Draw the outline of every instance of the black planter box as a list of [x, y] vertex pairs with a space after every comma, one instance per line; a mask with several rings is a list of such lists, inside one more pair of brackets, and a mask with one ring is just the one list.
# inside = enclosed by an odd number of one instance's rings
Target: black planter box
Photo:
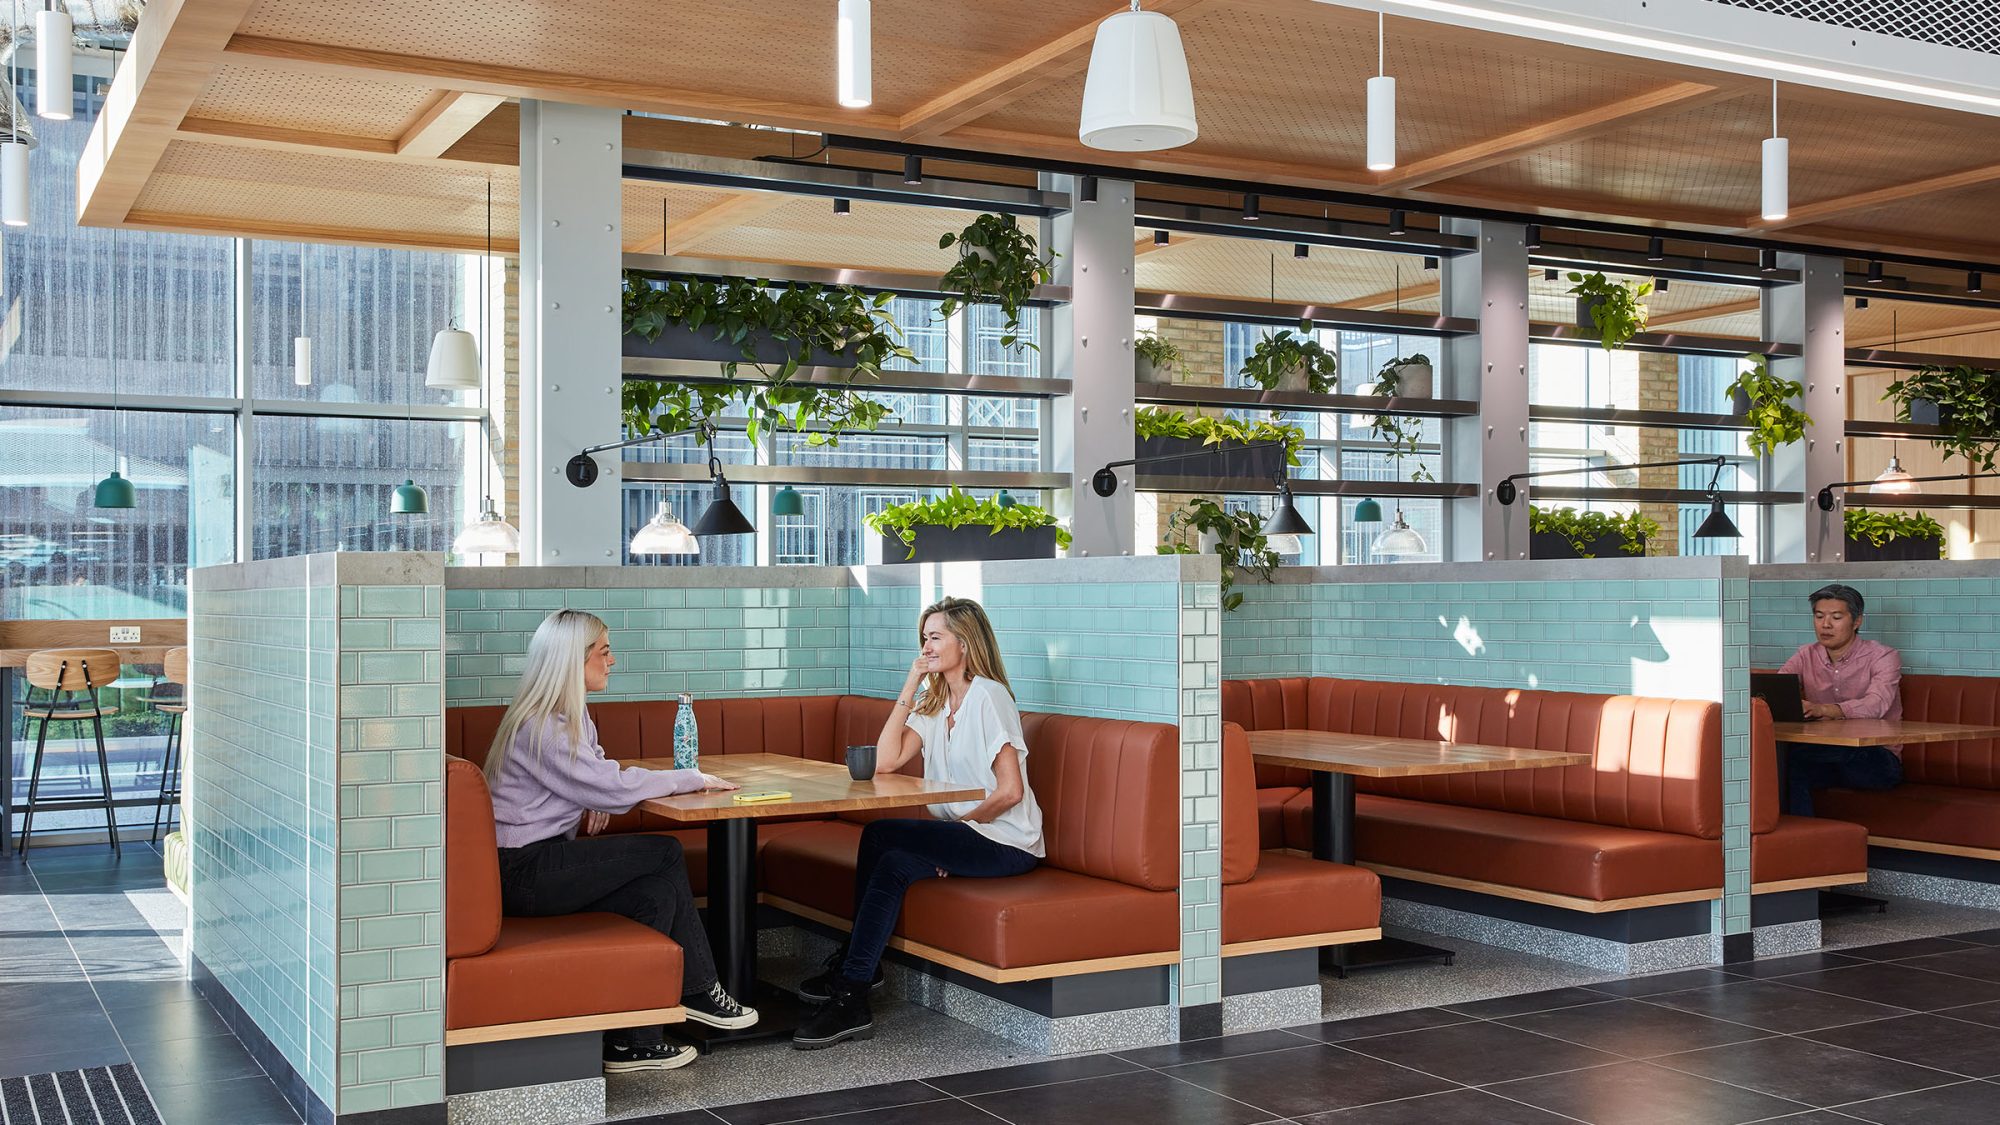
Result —
[[[1557, 560], [1562, 559], [1578, 559], [1586, 557], [1577, 552], [1566, 536], [1552, 532], [1530, 532], [1529, 559]], [[1621, 533], [1611, 532], [1592, 541], [1588, 545], [1594, 558], [1638, 558], [1644, 555], [1644, 538], [1640, 540], [1641, 550], [1637, 555], [1625, 551], [1626, 539]]]
[[[1137, 438], [1134, 455], [1142, 461], [1136, 468], [1139, 477], [1184, 477], [1273, 480], [1285, 466], [1286, 449], [1282, 444], [1248, 448], [1244, 443], [1225, 441], [1217, 445], [1206, 445], [1198, 438], [1155, 436]], [[1147, 463], [1146, 458], [1165, 457], [1170, 459]]]
[[[622, 339], [621, 355], [634, 358], [698, 360], [703, 361], [745, 361], [742, 345], [721, 340], [710, 328], [693, 329], [670, 324], [652, 341], [639, 334], [626, 334]], [[757, 361], [769, 364], [782, 364], [790, 353], [792, 343], [753, 333], [747, 340]], [[856, 363], [852, 348], [839, 353], [816, 350], [801, 365], [837, 367], [853, 367]]]
[[1911, 425], [1949, 426], [1951, 419], [1951, 412], [1932, 400], [1913, 399], [1908, 402]]
[[909, 554], [912, 548], [895, 535], [881, 535], [882, 559], [883, 563], [981, 561], [1025, 559], [1051, 559], [1056, 556], [1057, 528], [1052, 525], [1036, 529], [1008, 528], [995, 533], [989, 525], [969, 525], [953, 528], [931, 525], [915, 527], [914, 555]]
[[1892, 538], [1878, 546], [1864, 539], [1849, 538], [1846, 542], [1846, 561], [1853, 562], [1898, 561], [1939, 561], [1942, 542], [1938, 538]]
[[1730, 415], [1740, 418], [1747, 416], [1751, 405], [1748, 392], [1739, 388], [1730, 392]]

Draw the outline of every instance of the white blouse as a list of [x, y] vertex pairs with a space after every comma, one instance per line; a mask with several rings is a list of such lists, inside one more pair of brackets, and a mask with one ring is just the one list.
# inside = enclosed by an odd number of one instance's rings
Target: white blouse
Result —
[[[1016, 703], [1006, 689], [989, 678], [975, 677], [954, 717], [943, 710], [931, 715], [910, 714], [905, 724], [920, 737], [923, 745], [926, 778], [961, 785], [977, 785], [991, 792], [997, 785], [993, 762], [1002, 748], [1011, 745], [1019, 751], [1023, 790], [1022, 800], [989, 823], [966, 822], [975, 830], [995, 842], [1022, 849], [1039, 858], [1045, 858], [1041, 812], [1027, 780], [1027, 748]], [[932, 815], [945, 820], [959, 820], [982, 802], [970, 800], [929, 806]]]

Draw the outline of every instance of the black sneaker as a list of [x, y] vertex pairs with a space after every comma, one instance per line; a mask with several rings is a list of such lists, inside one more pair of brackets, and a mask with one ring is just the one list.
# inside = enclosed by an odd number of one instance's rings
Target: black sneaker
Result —
[[694, 1061], [699, 1054], [693, 1046], [679, 1044], [662, 1043], [636, 1046], [606, 1044], [603, 1053], [603, 1069], [605, 1073], [617, 1073], [676, 1069]]
[[706, 993], [683, 995], [682, 1002], [686, 1019], [719, 1029], [738, 1030], [754, 1026], [760, 1017], [757, 1011], [738, 1002], [725, 991], [720, 982], [716, 982]]
[[795, 1032], [793, 1042], [795, 1049], [810, 1050], [821, 1049], [849, 1039], [872, 1039], [874, 1027], [866, 990], [844, 979], [835, 984], [832, 997], [820, 1006]]
[[[803, 981], [796, 990], [796, 994], [800, 999], [814, 1003], [823, 1003], [830, 999], [836, 981], [840, 980], [840, 969], [847, 956], [847, 948], [842, 946], [831, 954], [823, 964], [823, 971]], [[878, 963], [870, 985], [871, 990], [882, 988], [886, 980]]]

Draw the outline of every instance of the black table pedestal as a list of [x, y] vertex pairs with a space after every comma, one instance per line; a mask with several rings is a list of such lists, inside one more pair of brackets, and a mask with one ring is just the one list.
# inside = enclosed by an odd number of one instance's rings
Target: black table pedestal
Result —
[[759, 1023], [742, 1030], [715, 1029], [691, 1020], [668, 1028], [671, 1034], [691, 1041], [705, 1053], [718, 1044], [790, 1036], [803, 1016], [801, 1003], [789, 992], [757, 980], [758, 952], [757, 820], [753, 816], [717, 820], [708, 826], [708, 902], [704, 921], [720, 982], [733, 998], [759, 1011]]
[[[1353, 775], [1329, 771], [1312, 772], [1313, 854], [1315, 858], [1352, 865], [1354, 861], [1355, 781]], [[1396, 938], [1384, 938], [1373, 941], [1324, 947], [1321, 953], [1321, 968], [1343, 979], [1351, 972], [1433, 959], [1449, 966], [1455, 957], [1454, 951]]]

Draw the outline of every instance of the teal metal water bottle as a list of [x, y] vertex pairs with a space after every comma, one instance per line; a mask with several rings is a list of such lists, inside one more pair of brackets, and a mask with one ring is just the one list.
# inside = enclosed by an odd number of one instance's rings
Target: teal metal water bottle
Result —
[[678, 698], [677, 715], [674, 730], [674, 764], [676, 769], [698, 769], [699, 747], [698, 732], [691, 693], [681, 693]]

